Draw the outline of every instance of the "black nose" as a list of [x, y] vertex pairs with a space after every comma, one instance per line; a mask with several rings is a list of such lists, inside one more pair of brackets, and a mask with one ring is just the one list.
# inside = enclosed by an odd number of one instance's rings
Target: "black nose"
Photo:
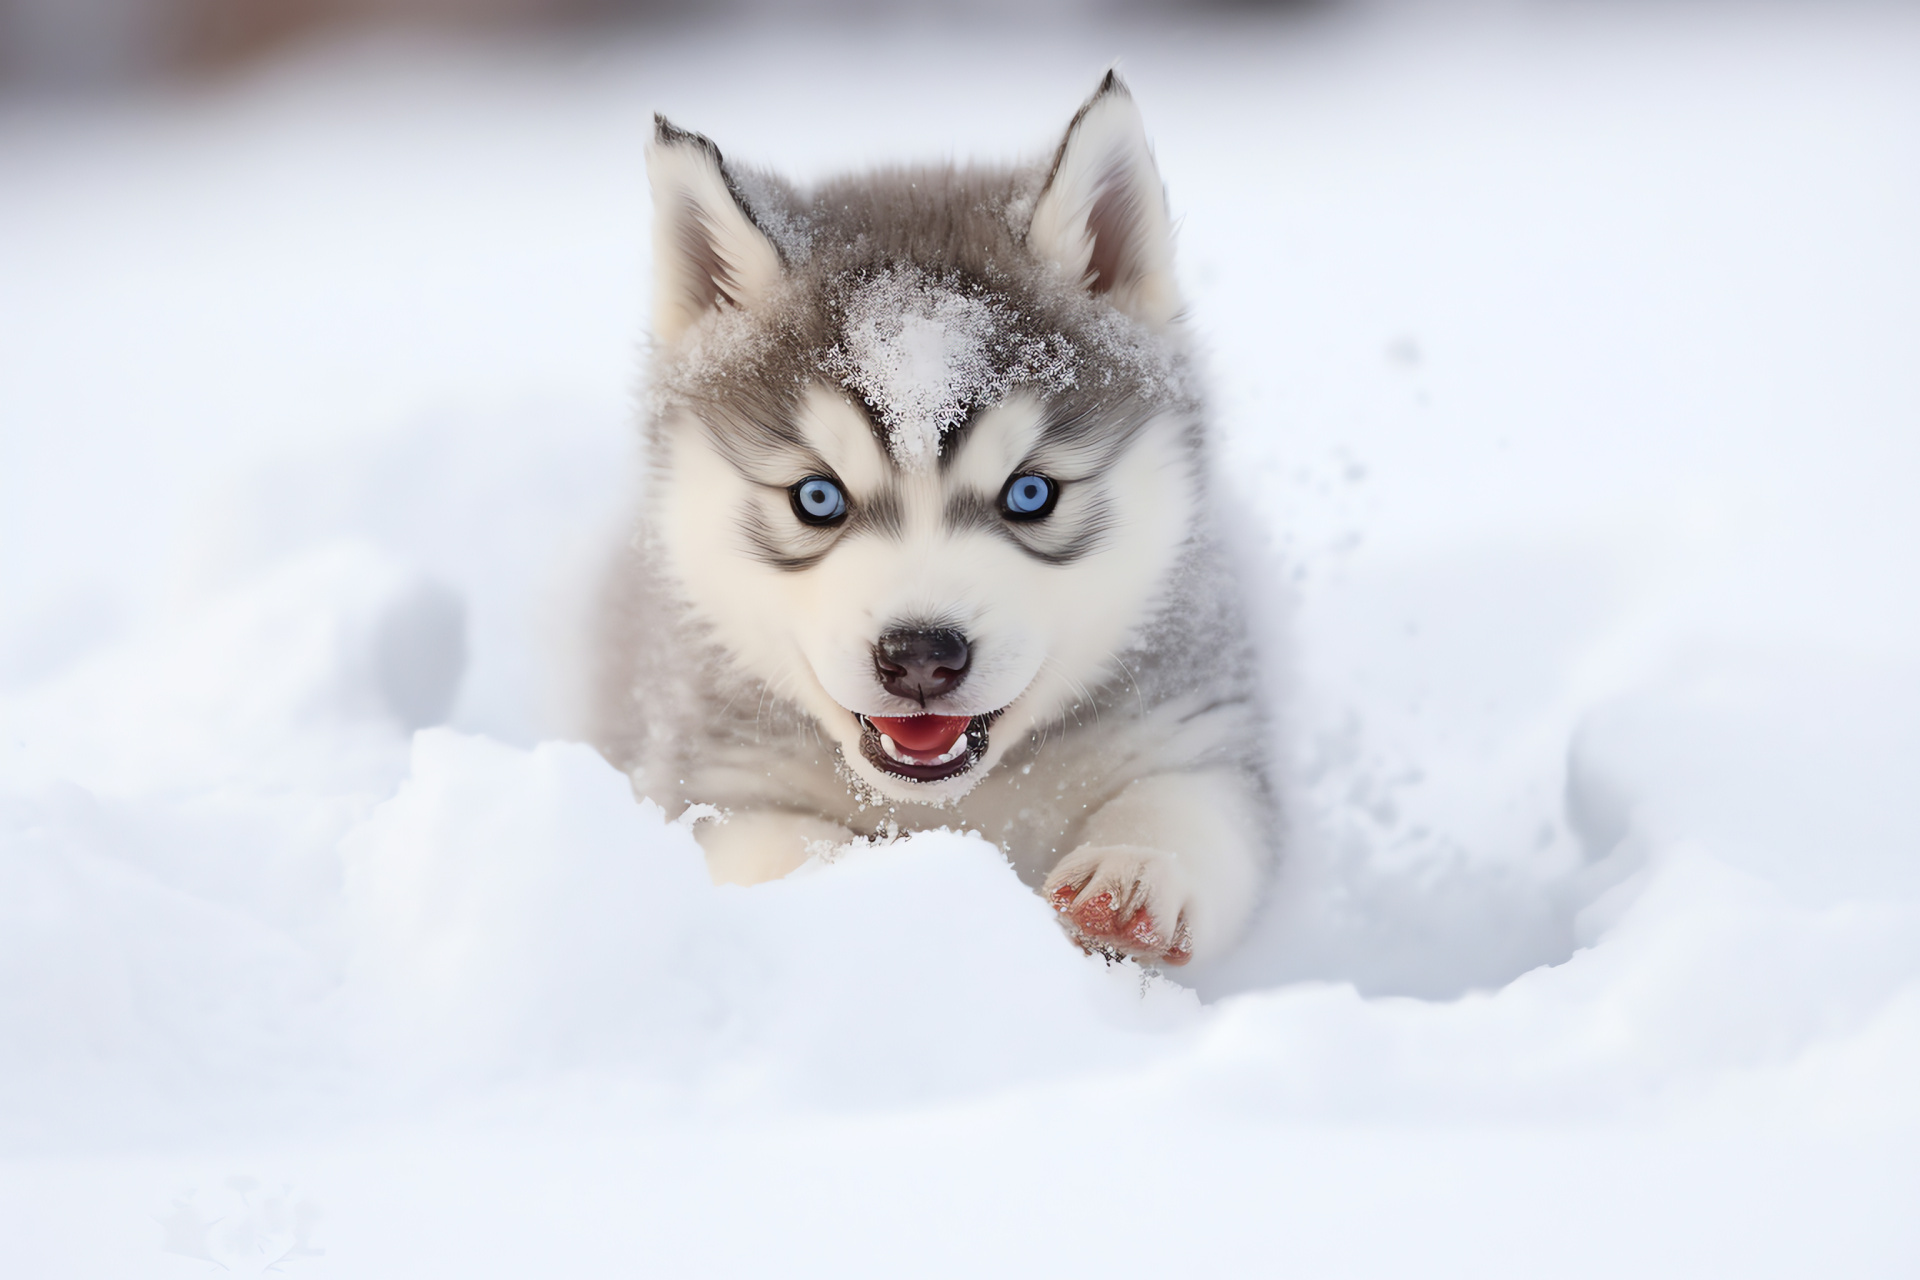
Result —
[[970, 657], [968, 642], [959, 632], [948, 629], [927, 630], [898, 628], [883, 633], [874, 649], [876, 671], [881, 684], [889, 693], [925, 704], [928, 699], [948, 693], [959, 686], [966, 676]]

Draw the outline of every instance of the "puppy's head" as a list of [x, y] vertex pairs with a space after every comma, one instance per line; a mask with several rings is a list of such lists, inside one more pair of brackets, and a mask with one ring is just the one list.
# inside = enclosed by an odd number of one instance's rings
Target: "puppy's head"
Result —
[[964, 794], [1019, 735], [1071, 718], [1149, 613], [1189, 533], [1198, 496], [1197, 427], [1176, 339], [1170, 230], [1160, 185], [1131, 96], [1111, 75], [1074, 119], [1049, 166], [1021, 171], [906, 171], [844, 181], [802, 197], [776, 180], [727, 167], [711, 142], [662, 122], [648, 161], [655, 192], [656, 360], [651, 521], [658, 548], [696, 617], [745, 670], [808, 709], [867, 786], [898, 801], [939, 804]]

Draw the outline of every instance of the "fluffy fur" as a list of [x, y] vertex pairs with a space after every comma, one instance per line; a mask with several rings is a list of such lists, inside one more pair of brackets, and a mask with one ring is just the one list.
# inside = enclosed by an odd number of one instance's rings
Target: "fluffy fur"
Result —
[[[611, 576], [597, 740], [641, 792], [672, 808], [708, 803], [723, 816], [697, 828], [715, 880], [746, 884], [777, 877], [849, 840], [939, 826], [978, 830], [999, 844], [1084, 946], [1170, 964], [1228, 946], [1245, 925], [1267, 861], [1273, 822], [1254, 652], [1212, 522], [1204, 423], [1181, 327], [1166, 202], [1133, 98], [1111, 74], [1076, 116], [1049, 162], [1024, 167], [903, 169], [840, 179], [809, 192], [726, 163], [712, 142], [660, 120], [648, 163], [655, 194], [655, 342], [639, 529]], [[1013, 509], [1012, 481], [1034, 475], [1052, 505], [1037, 514]], [[958, 725], [916, 757], [882, 732]], [[843, 510], [823, 521], [806, 510], [839, 494]]]

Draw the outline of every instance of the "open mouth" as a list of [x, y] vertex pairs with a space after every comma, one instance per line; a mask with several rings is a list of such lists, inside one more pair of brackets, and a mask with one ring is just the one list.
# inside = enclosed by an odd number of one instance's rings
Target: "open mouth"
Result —
[[1000, 712], [971, 716], [920, 715], [901, 717], [855, 715], [862, 727], [861, 748], [866, 759], [881, 771], [914, 781], [937, 782], [965, 773], [984, 756], [988, 743], [988, 727]]

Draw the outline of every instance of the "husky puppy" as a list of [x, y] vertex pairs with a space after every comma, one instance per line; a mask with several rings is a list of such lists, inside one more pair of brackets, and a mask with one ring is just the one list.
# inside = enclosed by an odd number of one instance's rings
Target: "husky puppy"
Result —
[[1224, 949], [1244, 927], [1258, 893], [1274, 829], [1255, 656], [1212, 514], [1205, 428], [1182, 329], [1164, 192], [1131, 94], [1109, 73], [1046, 162], [1025, 167], [901, 169], [835, 180], [809, 192], [724, 161], [713, 142], [659, 119], [647, 160], [654, 193], [655, 339], [641, 526], [611, 580], [596, 741], [644, 793], [669, 808], [710, 804], [723, 816], [696, 828], [716, 881], [746, 884], [778, 877], [845, 842], [940, 826], [983, 832], [1049, 900], [1082, 946], [1171, 965]]

